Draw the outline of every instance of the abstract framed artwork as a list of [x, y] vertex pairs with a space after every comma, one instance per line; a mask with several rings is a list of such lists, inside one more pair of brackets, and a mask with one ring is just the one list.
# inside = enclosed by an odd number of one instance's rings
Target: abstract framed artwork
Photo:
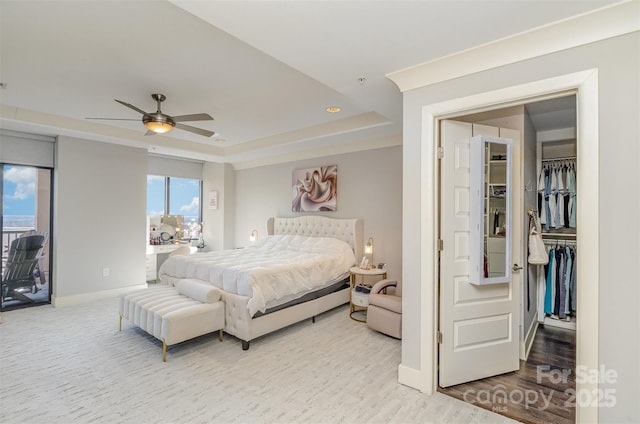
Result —
[[311, 168], [297, 169], [292, 172], [292, 190], [293, 194], [292, 209], [293, 212], [307, 212], [330, 211], [336, 211], [337, 207], [337, 165], [330, 165]]

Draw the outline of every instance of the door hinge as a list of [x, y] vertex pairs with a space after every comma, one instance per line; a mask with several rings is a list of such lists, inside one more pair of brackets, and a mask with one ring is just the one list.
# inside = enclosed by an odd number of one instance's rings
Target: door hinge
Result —
[[437, 330], [436, 341], [438, 344], [442, 344], [443, 340], [443, 336], [441, 332]]
[[438, 251], [443, 251], [444, 249], [444, 243], [442, 239], [438, 239], [438, 245], [437, 247]]
[[444, 151], [443, 147], [438, 147], [437, 150], [437, 157], [438, 159], [442, 159], [444, 156]]

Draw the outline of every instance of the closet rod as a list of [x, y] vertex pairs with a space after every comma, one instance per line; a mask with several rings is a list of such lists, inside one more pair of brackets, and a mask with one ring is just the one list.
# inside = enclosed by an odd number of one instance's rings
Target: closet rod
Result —
[[543, 237], [543, 243], [546, 245], [572, 246], [576, 246], [578, 241], [574, 240], [570, 240], [564, 239], [565, 240], [557, 239], [544, 239]]
[[575, 156], [570, 156], [566, 157], [561, 157], [553, 158], [541, 159], [542, 162], [565, 161], [563, 160], [575, 160], [578, 158]]

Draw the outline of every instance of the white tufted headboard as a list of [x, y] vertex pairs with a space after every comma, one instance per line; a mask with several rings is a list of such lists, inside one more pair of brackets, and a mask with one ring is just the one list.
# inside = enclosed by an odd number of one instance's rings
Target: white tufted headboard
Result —
[[330, 237], [342, 240], [349, 244], [353, 249], [357, 261], [359, 261], [362, 255], [364, 246], [363, 228], [364, 224], [362, 219], [338, 219], [319, 216], [301, 216], [289, 218], [270, 217], [267, 221], [267, 235], [300, 235], [316, 237]]

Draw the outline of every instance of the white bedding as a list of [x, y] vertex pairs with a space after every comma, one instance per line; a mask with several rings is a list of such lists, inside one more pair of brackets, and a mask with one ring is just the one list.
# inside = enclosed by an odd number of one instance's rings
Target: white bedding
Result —
[[252, 317], [257, 311], [264, 312], [267, 304], [275, 300], [311, 290], [322, 286], [328, 281], [333, 280], [348, 272], [349, 268], [355, 264], [355, 255], [348, 244], [338, 239], [321, 237], [311, 237], [296, 235], [273, 235], [242, 249], [173, 256], [167, 259], [158, 272], [177, 278], [193, 278], [206, 281], [228, 292], [249, 297], [248, 307]]

